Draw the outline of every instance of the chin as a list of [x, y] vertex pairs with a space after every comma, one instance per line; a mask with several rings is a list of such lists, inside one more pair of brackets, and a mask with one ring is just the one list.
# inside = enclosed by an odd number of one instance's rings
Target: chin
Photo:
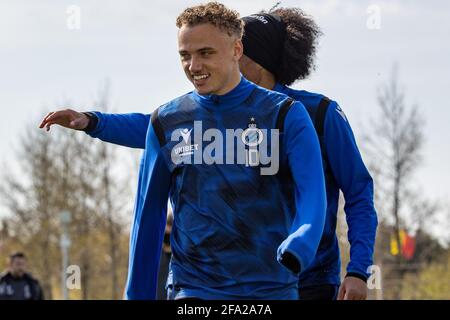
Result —
[[196, 91], [197, 89], [198, 94], [203, 95], [208, 95], [212, 94], [212, 90], [211, 90], [207, 88], [197, 88], [196, 86]]

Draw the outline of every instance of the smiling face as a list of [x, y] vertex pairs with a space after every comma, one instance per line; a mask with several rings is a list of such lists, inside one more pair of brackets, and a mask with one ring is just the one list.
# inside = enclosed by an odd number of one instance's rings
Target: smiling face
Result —
[[236, 37], [231, 36], [217, 27], [209, 23], [204, 23], [193, 26], [182, 25], [178, 33], [178, 44], [181, 61], [184, 70], [187, 77], [193, 84], [198, 93], [202, 95], [215, 94], [222, 95], [232, 90], [240, 81], [239, 61], [243, 51], [242, 42]]

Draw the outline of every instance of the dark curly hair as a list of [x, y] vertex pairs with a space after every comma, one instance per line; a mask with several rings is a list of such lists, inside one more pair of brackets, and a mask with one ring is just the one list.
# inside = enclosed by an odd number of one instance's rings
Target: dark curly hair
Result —
[[308, 77], [311, 71], [315, 69], [314, 60], [316, 52], [318, 39], [322, 33], [317, 25], [311, 17], [307, 15], [299, 8], [278, 8], [269, 12], [280, 17], [286, 26], [286, 36], [282, 60], [281, 64], [275, 74], [276, 80], [282, 84], [289, 85], [298, 80], [304, 79]]
[[235, 36], [241, 39], [243, 34], [244, 22], [239, 18], [239, 13], [233, 10], [229, 9], [223, 4], [216, 2], [208, 2], [207, 4], [190, 7], [185, 9], [176, 19], [176, 25], [179, 29], [183, 25], [193, 26], [204, 23], [210, 23], [222, 30], [227, 32], [229, 36]]

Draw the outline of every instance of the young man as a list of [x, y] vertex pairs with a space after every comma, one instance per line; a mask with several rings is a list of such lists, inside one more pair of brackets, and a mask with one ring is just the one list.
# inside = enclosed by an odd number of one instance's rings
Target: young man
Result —
[[17, 252], [10, 255], [9, 260], [9, 269], [0, 275], [0, 300], [43, 300], [44, 298], [42, 289], [38, 281], [31, 274], [26, 272], [26, 257], [24, 253], [20, 252]]
[[[299, 289], [300, 299], [342, 299], [365, 299], [367, 295], [366, 281], [368, 277], [367, 268], [371, 265], [377, 224], [377, 218], [373, 202], [373, 184], [372, 179], [363, 162], [347, 117], [337, 103], [319, 94], [287, 87], [297, 80], [307, 78], [313, 65], [317, 37], [320, 32], [314, 21], [297, 8], [280, 8], [269, 13], [263, 13], [244, 17], [245, 27], [243, 40], [244, 54], [240, 62], [241, 73], [249, 80], [268, 89], [283, 93], [305, 105], [316, 128], [321, 145], [327, 192], [327, 210], [325, 228], [314, 262], [300, 274]], [[340, 258], [337, 238], [335, 233], [339, 195], [339, 189], [343, 192], [346, 201], [345, 209], [348, 226], [348, 238], [351, 246], [350, 253], [350, 261], [347, 267], [347, 274], [338, 293], [340, 281]]]
[[171, 237], [172, 255], [170, 271], [173, 288], [171, 298], [228, 299], [298, 299], [298, 273], [309, 265], [315, 254], [322, 233], [325, 214], [325, 187], [320, 155], [320, 146], [311, 121], [304, 106], [282, 94], [263, 89], [241, 77], [239, 63], [243, 49], [241, 39], [244, 26], [237, 13], [215, 2], [186, 9], [177, 19], [179, 52], [182, 65], [188, 79], [193, 83], [195, 90], [175, 99], [160, 107], [149, 116], [136, 114], [119, 115], [96, 113], [86, 114], [65, 110], [49, 114], [41, 124], [41, 129], [57, 124], [73, 129], [87, 130], [89, 135], [106, 141], [128, 146], [144, 148], [130, 242], [130, 256], [126, 297], [130, 299], [154, 299], [161, 248], [165, 227], [168, 196], [172, 204], [174, 219]]

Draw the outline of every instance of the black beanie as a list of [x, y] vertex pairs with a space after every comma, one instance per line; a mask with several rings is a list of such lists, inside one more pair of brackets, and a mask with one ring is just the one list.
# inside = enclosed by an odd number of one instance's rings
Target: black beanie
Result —
[[244, 33], [242, 40], [244, 48], [244, 54], [273, 74], [275, 74], [279, 67], [283, 53], [284, 44], [286, 33], [286, 26], [279, 16], [264, 13], [260, 14], [256, 14], [241, 18], [245, 22]]

